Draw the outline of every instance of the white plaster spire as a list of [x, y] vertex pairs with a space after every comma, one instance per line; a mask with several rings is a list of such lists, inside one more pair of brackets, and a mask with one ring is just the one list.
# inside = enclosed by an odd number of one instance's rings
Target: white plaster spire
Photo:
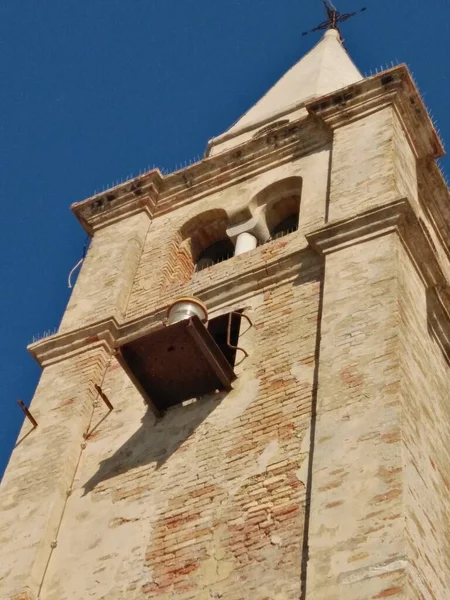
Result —
[[251, 108], [229, 129], [227, 134], [270, 119], [270, 117], [288, 111], [290, 106], [297, 106], [301, 103], [320, 97], [347, 86], [362, 79], [362, 76], [343, 47], [338, 31], [330, 28], [315, 47], [302, 58]]

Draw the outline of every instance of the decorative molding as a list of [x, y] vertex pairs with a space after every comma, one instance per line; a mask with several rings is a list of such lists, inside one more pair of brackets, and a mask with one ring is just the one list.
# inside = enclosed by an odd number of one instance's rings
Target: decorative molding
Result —
[[331, 143], [331, 131], [387, 106], [394, 106], [417, 158], [443, 156], [444, 150], [419, 93], [406, 66], [400, 65], [306, 104], [307, 114], [259, 138], [250, 140], [216, 155], [210, 156], [184, 169], [165, 176], [157, 169], [71, 206], [73, 211], [84, 228], [91, 234], [98, 229], [137, 212], [146, 211], [152, 217], [159, 216], [256, 176], [260, 173], [315, 151]]
[[427, 216], [440, 243], [450, 262], [450, 194], [442, 173], [435, 160], [429, 159], [425, 159], [417, 164], [418, 188], [419, 192], [418, 197], [420, 205], [423, 211]]
[[450, 286], [435, 286], [427, 289], [427, 309], [428, 327], [430, 332], [440, 347], [448, 363], [450, 363]]
[[405, 198], [377, 208], [351, 218], [330, 224], [306, 236], [312, 248], [322, 255], [327, 255], [380, 236], [394, 233], [398, 235], [405, 249], [425, 285], [427, 300], [427, 313], [429, 329], [450, 364], [450, 289], [440, 265], [436, 251], [427, 231], [415, 213], [409, 200]]
[[421, 225], [408, 198], [402, 198], [347, 219], [330, 223], [320, 229], [305, 235], [312, 248], [320, 254], [324, 255], [341, 250], [349, 246], [391, 233], [396, 232], [400, 238], [423, 280], [427, 288], [431, 286], [444, 285], [446, 281], [437, 256], [428, 236]]
[[[269, 132], [260, 139], [249, 141], [225, 152], [207, 158], [183, 171], [165, 177], [165, 187], [157, 206], [156, 217], [248, 180], [268, 171], [330, 146], [332, 139], [330, 131], [307, 116], [283, 126], [275, 132]], [[189, 179], [189, 186], [185, 184], [185, 179]]]
[[27, 349], [42, 367], [48, 366], [98, 347], [105, 347], [111, 354], [114, 348], [114, 343], [119, 335], [119, 326], [115, 318], [111, 318], [64, 334], [56, 334], [29, 345]]
[[260, 120], [252, 122], [237, 129], [231, 128], [220, 135], [213, 138], [208, 141], [207, 147], [205, 152], [205, 156], [210, 156], [212, 150], [215, 146], [219, 146], [225, 142], [250, 132], [255, 131], [256, 133], [255, 137], [260, 137], [263, 133], [260, 128], [269, 124], [275, 124], [285, 116], [305, 108], [309, 98], [298, 102], [296, 102], [281, 110], [275, 111], [270, 114], [266, 117]]
[[109, 190], [72, 205], [72, 211], [88, 234], [92, 235], [99, 229], [126, 217], [144, 211], [152, 218], [160, 216], [257, 176], [257, 175], [322, 149], [331, 143], [331, 134], [327, 128], [320, 126], [308, 116], [289, 124], [256, 140], [252, 140], [238, 147], [215, 156], [209, 157], [180, 171], [164, 176], [158, 170], [154, 170]]
[[[427, 289], [432, 290], [435, 309], [434, 314], [439, 315], [439, 325], [435, 328], [439, 333], [442, 347], [450, 348], [450, 332], [443, 324], [450, 313], [450, 294], [447, 290], [444, 276], [434, 249], [408, 199], [403, 198], [352, 217], [329, 224], [304, 236], [299, 231], [264, 245], [253, 251], [255, 260], [249, 262], [247, 266], [237, 265], [231, 272], [223, 262], [223, 277], [211, 279], [204, 271], [193, 276], [188, 285], [178, 290], [179, 295], [187, 293], [194, 295], [207, 304], [210, 312], [235, 304], [238, 299], [241, 303], [256, 292], [270, 289], [281, 282], [296, 278], [311, 270], [312, 275], [317, 266], [314, 255], [324, 256], [380, 236], [397, 233], [421, 276]], [[161, 325], [165, 315], [165, 305], [132, 322], [119, 323], [111, 318], [65, 334], [57, 334], [29, 346], [29, 351], [43, 367], [47, 366], [99, 346], [105, 347], [112, 354], [117, 347], [148, 332]], [[271, 243], [282, 247], [282, 252], [267, 253]]]
[[74, 203], [70, 208], [88, 234], [93, 235], [99, 229], [132, 215], [145, 211], [151, 219], [155, 213], [156, 205], [164, 178], [158, 170], [153, 170], [141, 176], [80, 202]]
[[401, 199], [345, 219], [329, 223], [323, 227], [305, 235], [312, 248], [320, 254], [326, 255], [355, 244], [360, 243], [384, 233], [389, 233], [396, 229], [399, 220], [410, 208], [409, 201]]
[[[260, 291], [269, 289], [283, 281], [297, 277], [299, 272], [314, 268], [318, 259], [308, 246], [304, 236], [296, 232], [291, 235], [291, 248], [287, 247], [285, 238], [271, 242], [255, 250], [255, 261], [248, 267], [238, 267], [231, 272], [226, 268], [222, 278], [213, 280], [203, 271], [195, 275], [184, 288], [177, 290], [177, 295], [194, 295], [208, 304], [210, 314], [219, 308], [233, 304], [238, 299], [242, 301]], [[165, 305], [138, 319], [119, 324], [113, 317], [64, 334], [56, 334], [28, 346], [28, 350], [43, 368], [99, 346], [106, 347], [111, 354], [121, 345], [148, 333], [153, 329], [161, 326], [166, 312]], [[260, 256], [270, 248], [270, 244], [281, 247], [283, 253], [266, 257]], [[226, 263], [221, 264], [226, 267]]]
[[324, 121], [332, 130], [348, 124], [378, 110], [384, 106], [393, 105], [397, 112], [412, 146], [418, 159], [426, 157], [440, 158], [445, 152], [441, 141], [433, 125], [423, 101], [406, 65], [400, 65], [352, 85], [307, 104], [307, 110], [311, 115]]

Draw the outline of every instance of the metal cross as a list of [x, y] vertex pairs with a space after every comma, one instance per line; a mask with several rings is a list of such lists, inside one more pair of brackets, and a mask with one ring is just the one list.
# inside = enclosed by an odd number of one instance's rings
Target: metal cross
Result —
[[339, 26], [338, 25], [359, 13], [367, 10], [366, 7], [354, 12], [348, 13], [340, 13], [333, 4], [331, 0], [322, 0], [327, 15], [327, 19], [309, 31], [303, 32], [302, 37], [310, 33], [326, 29], [336, 29], [340, 35]]

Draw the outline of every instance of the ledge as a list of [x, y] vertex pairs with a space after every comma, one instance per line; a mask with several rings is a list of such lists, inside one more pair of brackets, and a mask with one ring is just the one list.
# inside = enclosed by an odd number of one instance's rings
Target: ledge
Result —
[[[442, 319], [450, 314], [450, 294], [447, 290], [445, 279], [435, 252], [408, 199], [403, 198], [344, 220], [329, 224], [304, 236], [299, 231], [275, 242], [281, 247], [265, 245], [254, 251], [254, 261], [249, 261], [248, 267], [234, 269], [226, 272], [222, 278], [212, 282], [210, 277], [199, 277], [191, 280], [186, 288], [174, 290], [174, 295], [190, 293], [207, 303], [210, 314], [221, 309], [243, 303], [250, 296], [278, 285], [280, 281], [289, 281], [301, 276], [307, 280], [310, 270], [312, 279], [318, 264], [317, 255], [324, 256], [370, 239], [396, 232], [400, 238], [428, 290], [434, 289], [434, 306], [446, 307], [435, 311]], [[107, 348], [111, 354], [118, 347], [152, 331], [163, 322], [166, 306], [162, 307], [132, 321], [121, 323], [112, 318], [63, 334], [57, 334], [29, 346], [28, 350], [43, 367], [50, 365], [100, 345]], [[450, 332], [447, 340], [441, 334], [442, 344], [450, 349]], [[442, 332], [447, 330], [440, 320]]]
[[439, 158], [445, 153], [442, 143], [434, 127], [418, 90], [406, 65], [401, 65], [382, 72], [308, 104], [307, 109], [311, 115], [324, 121], [332, 130], [359, 119], [366, 114], [372, 113], [384, 105], [394, 105], [404, 126], [405, 132], [418, 159], [428, 157]]
[[72, 204], [71, 209], [82, 226], [89, 235], [93, 235], [96, 230], [139, 212], [145, 212], [151, 217], [153, 216], [161, 187], [163, 179], [160, 171], [156, 169], [134, 179], [77, 203]]
[[439, 285], [445, 285], [446, 281], [437, 256], [427, 234], [421, 225], [408, 199], [403, 198], [360, 214], [354, 217], [331, 223], [305, 236], [313, 249], [320, 254], [324, 255], [341, 250], [349, 246], [394, 232], [400, 236], [401, 240], [422, 278], [427, 288]]
[[[197, 201], [206, 196], [250, 178], [261, 172], [312, 152], [331, 142], [331, 131], [389, 105], [394, 106], [417, 158], [431, 157], [436, 158], [443, 155], [444, 149], [406, 65], [400, 65], [306, 104], [307, 114], [259, 138], [250, 140], [221, 153], [206, 158], [184, 169], [165, 176], [156, 169], [72, 206], [72, 210], [86, 231], [91, 235], [98, 229], [127, 216], [144, 210], [152, 217], [159, 216], [180, 207]], [[324, 123], [327, 127], [318, 127], [318, 123]]]
[[403, 199], [367, 211], [356, 216], [338, 221], [332, 222], [321, 228], [305, 235], [312, 248], [320, 254], [325, 255], [378, 236], [383, 233], [388, 233], [394, 230], [398, 225], [399, 219], [407, 212], [412, 209], [408, 201]]
[[115, 319], [111, 318], [64, 334], [56, 334], [29, 345], [27, 349], [30, 353], [42, 367], [51, 365], [96, 347], [105, 347], [108, 351], [112, 353], [114, 346], [114, 342], [117, 338], [119, 334], [119, 327]]
[[427, 290], [427, 303], [428, 323], [429, 331], [437, 342], [446, 358], [447, 361], [450, 365], [450, 287], [446, 286], [435, 286]]
[[[255, 249], [254, 264], [250, 263], [248, 267], [234, 268], [231, 273], [227, 271], [222, 278], [211, 283], [211, 278], [201, 276], [202, 272], [192, 279], [186, 288], [174, 288], [174, 297], [181, 295], [193, 295], [207, 303], [210, 314], [224, 307], [233, 307], [238, 300], [240, 304], [249, 296], [277, 285], [279, 281], [297, 277], [300, 270], [307, 270], [318, 260], [309, 247], [304, 236], [295, 231], [288, 246], [286, 239], [275, 240], [271, 249], [269, 244]], [[140, 318], [120, 324], [112, 317], [63, 334], [58, 333], [28, 346], [28, 350], [42, 367], [50, 365], [93, 348], [97, 345], [103, 345], [112, 353], [118, 347], [150, 332], [161, 325], [166, 313], [165, 305]], [[266, 257], [261, 257], [261, 251], [268, 253]]]

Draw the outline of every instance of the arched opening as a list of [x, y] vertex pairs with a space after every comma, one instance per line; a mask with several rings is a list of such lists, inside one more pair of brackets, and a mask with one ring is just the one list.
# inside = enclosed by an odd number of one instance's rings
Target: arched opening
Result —
[[286, 235], [293, 232], [297, 231], [298, 227], [298, 213], [289, 216], [283, 220], [275, 227], [273, 229], [271, 233], [271, 239], [277, 239]]
[[269, 203], [266, 209], [266, 221], [270, 234], [269, 240], [277, 239], [294, 232], [298, 230], [300, 202], [300, 195], [294, 193]]
[[174, 282], [185, 283], [191, 278], [194, 272], [200, 271], [227, 258], [234, 253], [234, 247], [226, 232], [228, 225], [228, 219], [226, 211], [222, 209], [212, 209], [196, 215], [184, 223], [172, 240], [166, 267], [166, 284], [169, 285]]
[[255, 212], [261, 211], [264, 216], [265, 223], [268, 236], [265, 241], [276, 239], [288, 234], [294, 232], [298, 229], [300, 205], [302, 185], [302, 178], [297, 176], [293, 176], [274, 182], [262, 190], [252, 199], [251, 204], [254, 208]]
[[234, 255], [234, 248], [233, 244], [229, 238], [225, 238], [214, 242], [204, 249], [197, 258], [195, 265], [195, 272], [201, 271], [214, 265], [229, 259]]

